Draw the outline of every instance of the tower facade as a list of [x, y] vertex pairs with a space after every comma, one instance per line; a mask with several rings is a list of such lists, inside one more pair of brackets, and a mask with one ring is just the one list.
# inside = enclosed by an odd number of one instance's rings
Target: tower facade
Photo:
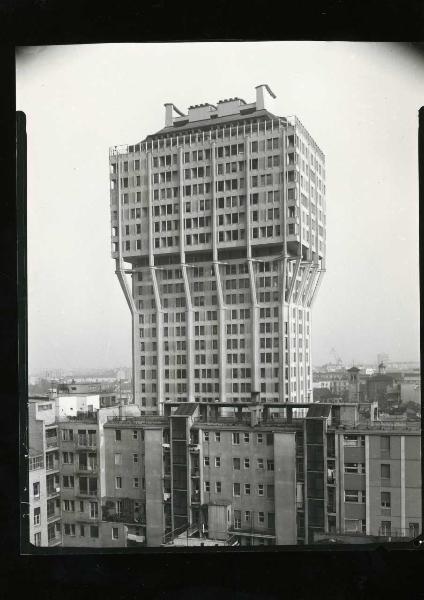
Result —
[[251, 399], [269, 402], [307, 402], [311, 397], [311, 310], [325, 267], [325, 156], [297, 117], [278, 117], [264, 107], [269, 96], [276, 98], [267, 85], [256, 87], [256, 101], [249, 104], [238, 98], [189, 107], [187, 116], [170, 104], [165, 104], [165, 127], [136, 145], [110, 148], [112, 255], [116, 262], [116, 272], [132, 315], [133, 379], [135, 401], [145, 413], [162, 413], [166, 401], [244, 402]]

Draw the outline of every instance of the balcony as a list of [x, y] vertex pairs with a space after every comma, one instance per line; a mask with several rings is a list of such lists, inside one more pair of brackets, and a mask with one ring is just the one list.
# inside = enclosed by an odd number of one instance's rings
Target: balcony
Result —
[[60, 545], [62, 541], [61, 538], [62, 537], [55, 536], [57, 537], [51, 538], [48, 541], [49, 548], [50, 547]]
[[46, 438], [46, 447], [49, 449], [57, 448], [58, 446], [58, 438], [56, 437], [48, 437], [50, 438]]
[[192, 478], [196, 478], [200, 477], [200, 471], [198, 467], [194, 467], [196, 468], [192, 468], [191, 472], [191, 476]]
[[59, 462], [57, 461], [47, 461], [46, 464], [46, 471], [49, 473], [56, 471], [59, 471]]
[[79, 490], [79, 493], [75, 494], [78, 496], [85, 497], [97, 497], [98, 493], [98, 492], [97, 488], [96, 490]]
[[56, 486], [52, 486], [54, 487], [47, 487], [47, 498], [52, 498], [58, 496], [60, 493], [60, 487]]
[[61, 514], [60, 511], [55, 511], [53, 512], [47, 512], [47, 519], [48, 523], [53, 522], [56, 520], [61, 518]]
[[78, 473], [89, 474], [97, 473], [98, 469], [97, 463], [96, 465], [80, 465], [77, 467], [77, 471]]
[[199, 504], [200, 502], [200, 491], [196, 491], [191, 494], [191, 503], [194, 504]]
[[96, 438], [88, 437], [84, 436], [80, 436], [77, 441], [77, 447], [80, 448], [96, 449], [97, 447], [97, 442]]
[[190, 443], [189, 446], [189, 452], [194, 453], [196, 453], [200, 451], [200, 444], [196, 443]]

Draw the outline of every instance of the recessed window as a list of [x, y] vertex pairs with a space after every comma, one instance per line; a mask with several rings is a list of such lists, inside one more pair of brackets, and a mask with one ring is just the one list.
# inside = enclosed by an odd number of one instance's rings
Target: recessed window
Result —
[[119, 529], [117, 527], [113, 527], [112, 530], [112, 539], [115, 540], [119, 539]]
[[215, 467], [219, 468], [221, 465], [221, 459], [218, 455], [216, 458], [215, 456]]
[[240, 458], [236, 457], [234, 458], [233, 459], [233, 470], [240, 470]]
[[115, 430], [115, 441], [121, 441], [121, 430]]
[[41, 521], [41, 509], [40, 507], [36, 507], [35, 509], [34, 507], [34, 513], [33, 524], [36, 525], [40, 525]]
[[115, 479], [115, 485], [116, 489], [121, 489], [122, 487], [122, 478], [119, 476], [118, 475]]
[[241, 493], [241, 487], [240, 483], [233, 483], [233, 496], [236, 497], [240, 497]]

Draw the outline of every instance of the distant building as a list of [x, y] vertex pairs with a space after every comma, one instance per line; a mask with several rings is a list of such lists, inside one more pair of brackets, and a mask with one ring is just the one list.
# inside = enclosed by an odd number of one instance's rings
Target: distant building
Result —
[[389, 355], [386, 353], [380, 353], [378, 354], [377, 355], [377, 365], [379, 365], [382, 363], [384, 363], [386, 365], [388, 365], [389, 361]]

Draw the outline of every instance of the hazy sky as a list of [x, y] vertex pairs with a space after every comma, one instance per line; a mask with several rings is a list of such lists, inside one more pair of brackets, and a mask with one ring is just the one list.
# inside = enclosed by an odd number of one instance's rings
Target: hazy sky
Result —
[[28, 286], [29, 370], [130, 365], [131, 340], [129, 311], [114, 272], [114, 262], [110, 257], [110, 232], [108, 148], [113, 145], [137, 142], [164, 126], [164, 102], [173, 102], [184, 112], [189, 105], [237, 96], [254, 102], [256, 85], [267, 82], [277, 97], [274, 110], [280, 116], [297, 114], [326, 155], [327, 199], [327, 269], [313, 310], [313, 365], [330, 361], [332, 347], [345, 362], [375, 361], [378, 352], [387, 352], [393, 360], [419, 360], [418, 181], [417, 138], [419, 108], [424, 102], [424, 63], [400, 45], [379, 43], [275, 42], [270, 43], [122, 44], [43, 47], [22, 49], [17, 56], [17, 109], [26, 112], [28, 139]]

